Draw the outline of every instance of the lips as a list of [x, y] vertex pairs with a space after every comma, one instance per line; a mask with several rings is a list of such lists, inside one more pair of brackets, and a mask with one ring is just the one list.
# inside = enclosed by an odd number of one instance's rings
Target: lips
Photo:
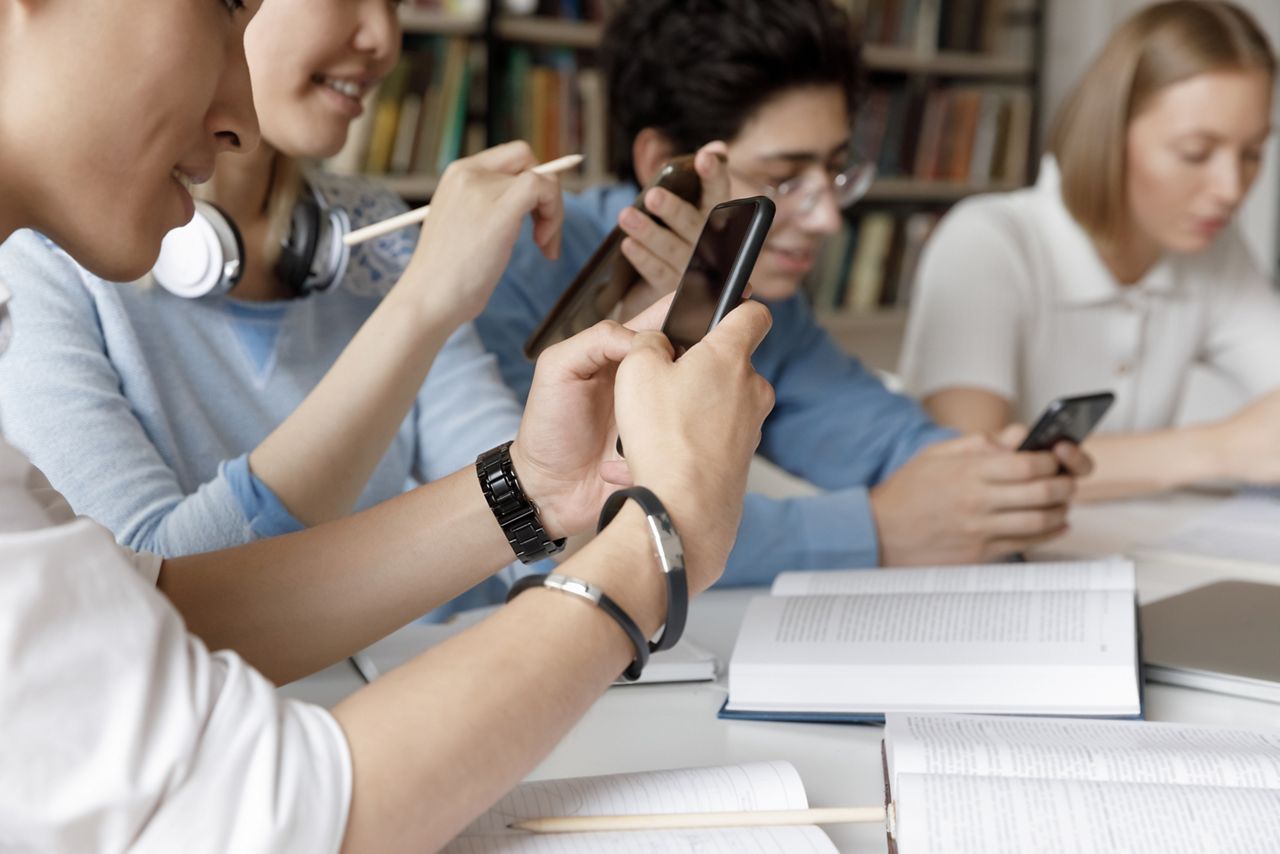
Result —
[[377, 81], [365, 75], [336, 75], [314, 74], [311, 79], [313, 84], [323, 87], [337, 94], [358, 102], [373, 88]]
[[183, 210], [184, 217], [183, 222], [189, 222], [194, 215], [195, 208], [192, 192], [192, 188], [208, 181], [212, 173], [212, 167], [180, 165], [171, 170], [170, 178], [177, 185], [179, 201]]
[[813, 266], [815, 254], [812, 249], [770, 247], [765, 249], [774, 260], [775, 265], [790, 273], [797, 274], [802, 274], [806, 272]]

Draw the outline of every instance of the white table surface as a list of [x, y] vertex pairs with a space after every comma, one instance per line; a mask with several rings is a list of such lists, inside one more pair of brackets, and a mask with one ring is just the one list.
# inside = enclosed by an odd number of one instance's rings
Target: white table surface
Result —
[[[713, 683], [627, 686], [610, 689], [529, 778], [551, 778], [784, 759], [796, 765], [813, 806], [877, 804], [884, 800], [879, 748], [882, 730], [879, 726], [723, 721], [715, 717], [727, 694], [723, 675], [747, 601], [762, 589], [739, 589], [709, 592], [693, 602], [687, 635], [716, 654], [721, 664], [721, 678]], [[1213, 505], [1214, 499], [1204, 496], [1179, 495], [1161, 499], [1078, 506], [1071, 515], [1072, 530], [1043, 553], [1043, 557], [1089, 556], [1123, 552], [1137, 544], [1150, 541]], [[1146, 688], [1147, 719], [1161, 721], [1280, 728], [1280, 705], [1149, 683]], [[1232, 565], [1185, 565], [1167, 561], [1138, 560], [1139, 601], [1144, 604], [1223, 577], [1280, 582], [1280, 547], [1275, 567]], [[360, 686], [353, 670], [345, 663], [280, 689], [281, 693], [330, 706]], [[841, 852], [884, 852], [883, 831], [871, 826], [835, 825], [825, 828]], [[414, 626], [402, 633], [411, 639]]]

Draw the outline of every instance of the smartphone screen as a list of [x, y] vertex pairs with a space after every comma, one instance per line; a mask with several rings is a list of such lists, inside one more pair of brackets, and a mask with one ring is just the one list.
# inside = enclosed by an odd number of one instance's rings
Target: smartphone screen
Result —
[[1049, 451], [1061, 440], [1081, 444], [1102, 418], [1114, 401], [1114, 394], [1108, 391], [1089, 394], [1062, 398], [1052, 401], [1031, 429], [1018, 450], [1023, 451]]
[[768, 199], [757, 197], [725, 203], [713, 209], [700, 236], [667, 315], [663, 330], [675, 348], [677, 357], [703, 337], [730, 310], [739, 302], [772, 219], [773, 205]]

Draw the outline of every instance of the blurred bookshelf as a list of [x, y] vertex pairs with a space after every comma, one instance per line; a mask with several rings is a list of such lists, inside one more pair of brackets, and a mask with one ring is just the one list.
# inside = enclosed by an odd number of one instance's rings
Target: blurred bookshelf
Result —
[[[974, 194], [1015, 190], [1035, 180], [1046, 0], [838, 0], [861, 24], [868, 89], [853, 126], [853, 147], [877, 164], [878, 176], [864, 199], [847, 214], [841, 232], [825, 242], [806, 287], [820, 321], [845, 348], [880, 366], [892, 336], [900, 338], [919, 254], [941, 215], [952, 205]], [[587, 155], [582, 169], [561, 179], [569, 191], [610, 180], [606, 94], [597, 56], [607, 14], [620, 0], [420, 0], [400, 6], [405, 48], [401, 62], [369, 101], [343, 152], [328, 164], [337, 171], [366, 174], [415, 204], [429, 199], [445, 166], [454, 159], [511, 139], [527, 139], [542, 162], [573, 151]], [[876, 356], [866, 352], [872, 339], [879, 342]]]
[[445, 167], [454, 160], [510, 139], [529, 140], [539, 160], [546, 161], [567, 153], [583, 152], [587, 159], [578, 172], [562, 176], [562, 183], [572, 191], [609, 179], [604, 85], [595, 61], [608, 6], [599, 0], [540, 0], [517, 2], [474, 0], [418, 0], [398, 7], [404, 40], [402, 56], [396, 68], [368, 98], [364, 115], [354, 124], [345, 149], [326, 164], [336, 172], [367, 175], [413, 203], [429, 200]]
[[954, 204], [976, 194], [1011, 191], [1033, 183], [1036, 167], [1039, 92], [1042, 78], [1045, 0], [844, 0], [843, 4], [861, 24], [868, 86], [853, 129], [853, 149], [877, 165], [877, 178], [866, 196], [847, 213], [840, 233], [826, 240], [806, 285], [818, 319], [846, 351], [854, 352], [875, 367], [894, 370], [920, 255], [940, 217]]

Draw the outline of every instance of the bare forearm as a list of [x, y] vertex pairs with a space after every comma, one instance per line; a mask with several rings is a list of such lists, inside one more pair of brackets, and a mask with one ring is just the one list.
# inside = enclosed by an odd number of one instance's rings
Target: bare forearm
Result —
[[291, 681], [342, 659], [473, 586], [512, 559], [512, 553], [483, 497], [474, 470], [467, 469], [358, 514], [291, 535], [264, 540], [233, 549], [166, 560], [158, 584], [183, 614], [189, 628], [214, 649], [232, 648], [276, 682]]
[[[344, 851], [413, 852], [438, 849], [516, 783], [546, 755], [626, 666], [633, 652], [613, 620], [591, 604], [554, 591], [532, 589], [475, 628], [385, 676], [339, 705], [334, 711], [347, 736], [353, 757], [355, 786]], [[665, 603], [658, 571], [643, 535], [641, 515], [629, 513], [562, 567], [566, 574], [590, 579], [620, 601], [647, 634], [657, 629]]]
[[1084, 500], [1102, 500], [1123, 498], [1175, 489], [1195, 483], [1227, 477], [1215, 426], [1196, 426], [1147, 433], [1101, 435], [1088, 440], [1083, 447], [1093, 458], [1096, 467], [1091, 475], [1078, 481], [1078, 497]]
[[358, 498], [412, 406], [435, 357], [455, 327], [420, 310], [409, 292], [393, 290], [364, 324], [323, 379], [288, 418], [249, 455], [252, 472], [270, 488], [294, 516], [309, 526], [346, 515]]
[[1009, 424], [1013, 416], [1012, 408], [1005, 398], [985, 390], [965, 387], [945, 389], [927, 396], [922, 402], [929, 416], [939, 425], [952, 428], [964, 433], [995, 433]]

